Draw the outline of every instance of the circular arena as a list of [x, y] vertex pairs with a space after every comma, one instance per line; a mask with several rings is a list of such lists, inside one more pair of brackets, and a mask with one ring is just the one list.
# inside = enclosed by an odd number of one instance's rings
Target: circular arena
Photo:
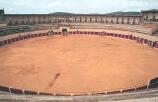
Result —
[[53, 95], [83, 95], [100, 94], [117, 93], [124, 92], [133, 91], [157, 87], [158, 65], [157, 61], [158, 59], [158, 43], [146, 37], [142, 37], [130, 34], [111, 33], [104, 31], [93, 31], [74, 30], [66, 32], [59, 31], [39, 33], [40, 32], [21, 34], [17, 34], [13, 36], [8, 36], [1, 39], [0, 46], [0, 66], [0, 79], [1, 91], [6, 91], [10, 93], [23, 94]]

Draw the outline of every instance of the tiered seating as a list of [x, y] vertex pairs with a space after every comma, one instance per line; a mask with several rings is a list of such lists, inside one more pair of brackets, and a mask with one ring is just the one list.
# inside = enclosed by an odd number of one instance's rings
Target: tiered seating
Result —
[[6, 40], [0, 41], [0, 47], [14, 43], [21, 40], [24, 40], [37, 37], [48, 36], [48, 33], [41, 33], [37, 34], [33, 34], [23, 35], [25, 36], [19, 35], [18, 37], [10, 38]]
[[[132, 40], [135, 40], [137, 43], [149, 45], [151, 47], [158, 48], [158, 41], [153, 41], [146, 39], [138, 37], [131, 35], [117, 34], [113, 33], [101, 32], [97, 32], [81, 31], [72, 31], [74, 32], [69, 32], [69, 34], [82, 34], [93, 35], [108, 36], [116, 37], [121, 38]], [[0, 41], [0, 46], [4, 46], [18, 41], [27, 39], [32, 38], [46, 36], [48, 36], [48, 33], [38, 33], [40, 34], [29, 35], [29, 34], [25, 36], [20, 36], [15, 38], [11, 38], [3, 41]], [[53, 35], [60, 35], [63, 33], [59, 32], [53, 32]]]
[[31, 26], [25, 26], [27, 25], [23, 26], [16, 26], [4, 27], [0, 27], [0, 36], [3, 36], [12, 34], [24, 32], [28, 32], [33, 30]]
[[141, 44], [145, 44], [149, 46], [154, 48], [158, 48], [158, 41], [153, 41], [139, 37], [134, 36], [132, 35], [118, 34], [113, 33], [101, 32], [95, 32], [83, 31], [79, 31], [77, 32], [69, 32], [69, 34], [82, 34], [93, 35], [108, 36], [117, 37], [127, 39], [136, 41], [136, 42]]

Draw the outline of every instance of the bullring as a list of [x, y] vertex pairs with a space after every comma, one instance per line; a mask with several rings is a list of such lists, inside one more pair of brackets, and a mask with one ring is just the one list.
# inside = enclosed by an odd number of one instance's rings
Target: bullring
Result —
[[[134, 25], [130, 25], [126, 28], [122, 25], [121, 30], [118, 30], [121, 25], [117, 23], [115, 27], [114, 21], [111, 20], [109, 25], [99, 24], [95, 24], [99, 22], [98, 21], [94, 23], [89, 26], [89, 22], [86, 20], [85, 24], [70, 21], [68, 22], [63, 20], [63, 24], [60, 19], [64, 16], [62, 15], [56, 25], [49, 25], [50, 29], [38, 31], [31, 31], [23, 33], [12, 34], [10, 35], [0, 37], [0, 56], [3, 56], [0, 58], [1, 66], [0, 83], [2, 91], [8, 91], [9, 93], [28, 94], [34, 94], [41, 95], [45, 94], [54, 95], [85, 95], [115, 93], [120, 93], [128, 91], [134, 91], [142, 89], [157, 88], [157, 81], [152, 81], [157, 79], [157, 74], [158, 45], [158, 41], [156, 36], [146, 35], [150, 31], [136, 30], [132, 30], [128, 28], [133, 27], [137, 27], [140, 23], [142, 24], [141, 20], [138, 22], [133, 23]], [[123, 16], [123, 17], [122, 23], [126, 22], [123, 20], [127, 18]], [[63, 32], [62, 28], [68, 29], [64, 32]], [[129, 24], [131, 18], [128, 18], [128, 24]], [[14, 22], [9, 24], [20, 24]], [[141, 16], [135, 16], [140, 19], [141, 19]], [[74, 18], [71, 16], [69, 20]], [[108, 22], [103, 22], [99, 21], [101, 23], [106, 23]], [[19, 15], [15, 15], [13, 16], [18, 17]], [[7, 17], [13, 15], [6, 15]], [[156, 26], [151, 24], [150, 26]], [[155, 30], [152, 34], [155, 34]], [[119, 20], [115, 22], [116, 24]], [[144, 23], [145, 27], [147, 25]]]

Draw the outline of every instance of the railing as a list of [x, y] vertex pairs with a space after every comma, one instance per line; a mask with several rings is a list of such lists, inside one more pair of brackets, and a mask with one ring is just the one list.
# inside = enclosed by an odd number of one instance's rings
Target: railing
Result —
[[[152, 41], [144, 38], [138, 37], [131, 35], [117, 34], [113, 33], [101, 32], [97, 32], [81, 31], [74, 31], [72, 32], [68, 32], [68, 34], [83, 34], [92, 35], [107, 36], [111, 36], [121, 38], [132, 40], [136, 41], [137, 43], [149, 45], [149, 46], [154, 48], [158, 48], [158, 41]], [[12, 38], [1, 41], [0, 42], [0, 47], [3, 46], [14, 43], [18, 41], [32, 38], [45, 36], [54, 35], [60, 35], [63, 33], [61, 32], [54, 32], [50, 33], [46, 32], [46, 33], [33, 34], [23, 35], [25, 36], [21, 35], [20, 35], [17, 37]]]
[[[137, 43], [149, 45], [147, 46], [154, 48], [158, 48], [158, 41], [152, 41], [144, 38], [138, 37], [131, 35], [118, 34], [114, 33], [100, 32], [83, 31], [73, 31], [69, 32], [66, 32], [71, 35], [72, 34], [76, 35], [79, 34], [95, 35], [102, 36], [112, 36], [114, 37], [127, 39], [136, 41]], [[15, 94], [32, 95], [46, 95], [63, 96], [77, 96], [77, 93], [76, 95], [72, 93], [68, 94], [51, 93], [47, 93], [31, 91], [27, 90], [18, 89], [4, 86], [0, 86], [0, 91], [1, 91], [7, 92], [11, 94]], [[10, 39], [0, 41], [0, 47], [1, 47], [15, 43], [15, 42], [28, 39], [33, 38], [45, 36], [58, 35], [62, 35], [62, 32], [47, 32], [43, 33], [34, 34], [22, 35], [17, 36], [19, 37], [8, 38]], [[88, 95], [88, 96], [92, 95], [109, 94], [122, 93], [127, 92], [131, 92], [143, 90], [148, 89], [158, 88], [158, 78], [154, 78], [156, 79], [151, 79], [149, 83], [146, 85], [129, 89], [122, 90], [109, 92], [94, 93], [80, 94], [80, 96], [84, 95]]]
[[105, 92], [101, 91], [99, 92], [83, 93], [78, 94], [70, 93], [63, 94], [61, 93], [55, 93], [55, 92], [53, 93], [39, 92], [27, 90], [20, 89], [9, 87], [4, 86], [0, 86], [0, 91], [9, 93], [10, 94], [15, 94], [30, 95], [44, 95], [59, 96], [85, 96], [100, 95], [104, 95], [119, 94], [132, 92], [136, 92], [146, 90], [154, 89], [158, 89], [158, 83], [157, 85], [151, 86], [152, 85], [148, 86], [147, 85], [135, 88], [126, 89], [122, 90], [114, 91]]

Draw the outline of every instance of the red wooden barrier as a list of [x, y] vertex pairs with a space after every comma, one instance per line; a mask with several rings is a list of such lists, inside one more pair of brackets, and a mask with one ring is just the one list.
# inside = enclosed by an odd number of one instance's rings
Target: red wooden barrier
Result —
[[125, 38], [128, 39], [128, 35], [125, 35]]
[[158, 41], [156, 41], [156, 43], [155, 47], [158, 48]]
[[30, 36], [33, 38], [36, 36], [33, 34]]
[[73, 34], [77, 34], [76, 30], [75, 32], [74, 30]]
[[121, 38], [121, 34], [117, 34], [119, 35], [117, 36]]
[[28, 40], [30, 38], [32, 37], [29, 35], [27, 35]]
[[139, 42], [140, 37], [136, 37], [136, 42], [140, 43]]
[[[33, 34], [33, 36], [34, 38], [38, 36], [37, 34]], [[36, 35], [36, 36], [35, 37], [35, 35]]]
[[130, 36], [129, 34], [129, 38], [131, 41], [133, 36], [131, 34]]
[[[21, 39], [18, 37], [15, 38], [17, 42], [18, 41]], [[8, 38], [8, 40], [9, 40], [9, 39]]]
[[118, 37], [118, 34], [114, 34], [114, 37]]
[[7, 41], [9, 40], [4, 40], [4, 46], [9, 44], [8, 43]]
[[114, 33], [111, 33], [111, 36], [114, 37]]
[[148, 44], [148, 39], [144, 39], [144, 43], [147, 44]]
[[[48, 36], [49, 35], [48, 31], [46, 34], [45, 32], [45, 36]], [[53, 34], [54, 36], [54, 31]]]
[[3, 45], [3, 41], [0, 41], [0, 47], [4, 46]]
[[[48, 36], [48, 33], [44, 33], [44, 36]], [[54, 35], [54, 32], [53, 33]]]
[[134, 36], [133, 35], [132, 40], [136, 40], [136, 37]]
[[8, 45], [9, 44], [13, 43], [11, 41], [11, 39], [8, 39], [7, 43], [8, 41]]
[[156, 41], [153, 42], [153, 47], [157, 48], [158, 46], [158, 42]]
[[153, 41], [149, 40], [148, 42], [148, 46], [153, 47]]
[[88, 35], [91, 35], [91, 32], [88, 32]]
[[57, 35], [61, 35], [62, 33], [61, 32], [57, 32]]
[[[23, 37], [22, 35], [23, 39], [28, 39], [25, 37], [28, 37], [24, 35]], [[17, 38], [15, 38], [16, 40], [17, 42]]]
[[43, 34], [39, 33], [39, 37], [43, 36], [41, 35]]
[[107, 34], [108, 33], [104, 32], [104, 35], [107, 36]]
[[69, 33], [70, 34], [72, 34], [71, 30]]
[[98, 35], [102, 34], [100, 33], [102, 32], [98, 32]]
[[124, 34], [121, 34], [121, 38], [124, 38]]
[[144, 44], [142, 43], [144, 43], [144, 39], [142, 38], [140, 38], [140, 43]]
[[16, 42], [16, 39], [14, 38], [12, 38], [12, 42]]
[[95, 35], [98, 35], [98, 32], [95, 32]]

